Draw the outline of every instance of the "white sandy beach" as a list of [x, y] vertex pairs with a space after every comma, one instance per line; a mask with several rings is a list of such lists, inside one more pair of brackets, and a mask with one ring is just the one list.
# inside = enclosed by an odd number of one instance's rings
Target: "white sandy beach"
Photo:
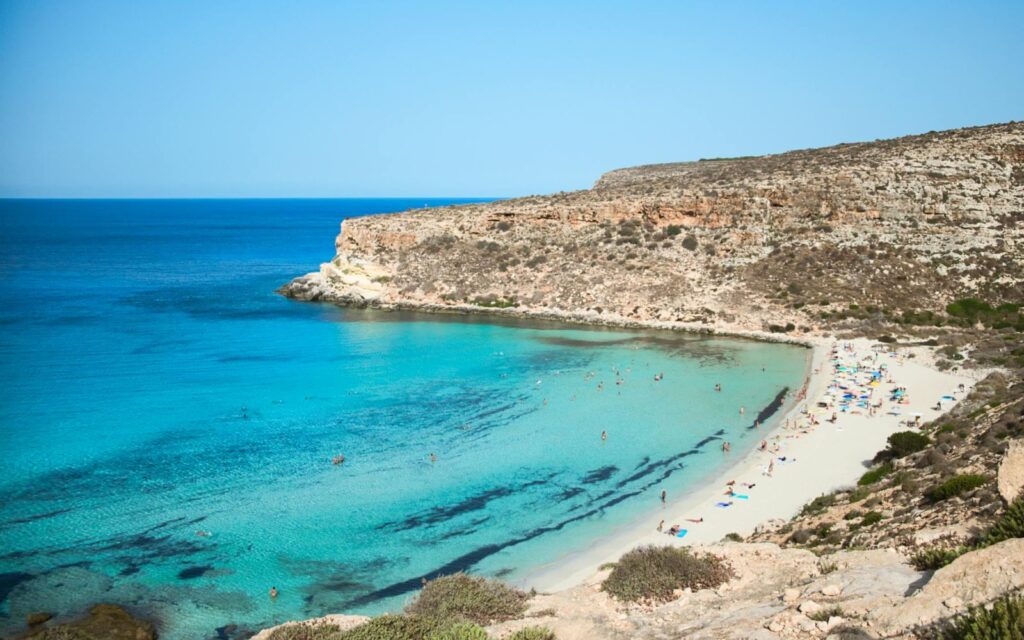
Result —
[[[942, 372], [932, 367], [928, 348], [900, 348], [898, 355], [872, 350], [873, 340], [834, 341], [830, 339], [815, 342], [806, 399], [789, 404], [790, 410], [769, 427], [764, 427], [769, 450], [750, 452], [715, 480], [670, 502], [631, 528], [623, 529], [579, 552], [540, 569], [519, 582], [542, 591], [561, 590], [580, 584], [597, 572], [600, 565], [615, 560], [636, 546], [674, 544], [685, 546], [719, 541], [728, 533], [750, 534], [758, 525], [774, 519], [789, 519], [813, 498], [856, 483], [878, 451], [884, 448], [889, 434], [909, 428], [904, 422], [919, 413], [921, 425], [943, 414], [968, 393], [979, 377], [977, 372]], [[862, 394], [870, 394], [870, 404], [883, 403], [873, 416], [856, 404]], [[688, 532], [681, 538], [656, 531], [662, 519], [666, 530], [677, 524]], [[841, 394], [857, 391], [847, 412], [838, 405]], [[906, 390], [906, 403], [890, 401], [891, 391], [899, 386]], [[874, 386], [867, 384], [870, 370], [877, 371], [884, 366], [882, 377]], [[747, 499], [727, 495], [728, 481], [735, 481], [734, 491]], [[957, 399], [943, 401], [941, 411], [934, 408], [944, 395]], [[775, 460], [771, 477], [765, 473], [771, 460]], [[674, 494], [670, 481], [663, 488]], [[836, 364], [849, 370], [835, 372]], [[834, 424], [829, 420], [835, 412], [838, 418]], [[819, 423], [811, 426], [811, 414]], [[733, 503], [723, 508], [715, 504]], [[689, 521], [704, 518], [700, 524]]]

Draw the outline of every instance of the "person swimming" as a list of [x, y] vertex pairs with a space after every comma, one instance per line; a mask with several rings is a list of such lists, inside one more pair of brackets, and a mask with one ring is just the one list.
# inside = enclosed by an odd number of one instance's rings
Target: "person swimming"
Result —
[[434, 453], [430, 453], [429, 455], [430, 461], [432, 464], [437, 462], [437, 457]]
[[606, 441], [607, 439], [607, 432], [603, 430], [601, 433], [601, 439], [602, 441]]
[[271, 599], [275, 599], [278, 595], [278, 591], [276, 588], [276, 586], [272, 586], [269, 591], [269, 595]]
[[339, 465], [345, 462], [345, 456], [342, 454], [338, 454], [332, 458], [332, 464], [337, 465]]
[[714, 387], [714, 390], [717, 392], [721, 392], [721, 385], [720, 383], [716, 383]]

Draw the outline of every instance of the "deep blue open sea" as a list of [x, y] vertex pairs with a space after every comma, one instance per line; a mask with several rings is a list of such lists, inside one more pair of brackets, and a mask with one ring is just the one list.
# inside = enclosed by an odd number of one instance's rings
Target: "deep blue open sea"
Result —
[[[118, 602], [158, 621], [164, 640], [228, 638], [237, 630], [333, 612], [377, 612], [401, 608], [424, 577], [464, 570], [513, 580], [659, 509], [662, 488], [675, 498], [731, 462], [720, 450], [720, 438], [731, 440], [736, 458], [758, 443], [750, 423], [785, 389], [801, 385], [809, 354], [802, 348], [729, 339], [360, 310], [289, 301], [273, 293], [279, 285], [331, 258], [339, 223], [345, 217], [453, 202], [361, 198], [357, 200], [0, 201], [0, 591], [0, 634], [17, 629], [28, 611], [45, 610], [72, 616], [94, 602]], [[338, 452], [347, 456], [343, 466], [330, 464]]]

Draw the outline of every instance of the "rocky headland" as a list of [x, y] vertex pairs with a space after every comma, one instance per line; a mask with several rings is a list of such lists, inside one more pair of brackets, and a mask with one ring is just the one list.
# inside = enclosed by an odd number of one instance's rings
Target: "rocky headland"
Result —
[[638, 323], [714, 331], [832, 332], [863, 323], [880, 325], [928, 310], [939, 310], [958, 298], [977, 297], [996, 303], [1021, 301], [1024, 291], [1024, 123], [1010, 123], [757, 157], [707, 160], [621, 169], [602, 175], [590, 190], [347, 219], [336, 241], [336, 255], [319, 270], [283, 286], [282, 293], [293, 298], [390, 308], [513, 313], [613, 324]]

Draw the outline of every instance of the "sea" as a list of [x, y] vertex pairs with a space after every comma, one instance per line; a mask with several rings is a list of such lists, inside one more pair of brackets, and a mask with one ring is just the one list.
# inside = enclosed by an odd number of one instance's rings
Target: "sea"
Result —
[[274, 290], [332, 257], [340, 222], [345, 218], [473, 201], [471, 199], [175, 200], [2, 200], [0, 213], [0, 634], [13, 633], [34, 610], [72, 618], [98, 602], [114, 602], [157, 622], [162, 640], [232, 639], [283, 621], [341, 612], [372, 614], [402, 609], [425, 579], [461, 571], [520, 583], [530, 574], [660, 511], [662, 490], [675, 500], [721, 472], [760, 442], [753, 420], [777, 421], [784, 398], [803, 383], [810, 351], [796, 346], [668, 332], [607, 329], [483, 316], [452, 316], [347, 308], [288, 300]]

